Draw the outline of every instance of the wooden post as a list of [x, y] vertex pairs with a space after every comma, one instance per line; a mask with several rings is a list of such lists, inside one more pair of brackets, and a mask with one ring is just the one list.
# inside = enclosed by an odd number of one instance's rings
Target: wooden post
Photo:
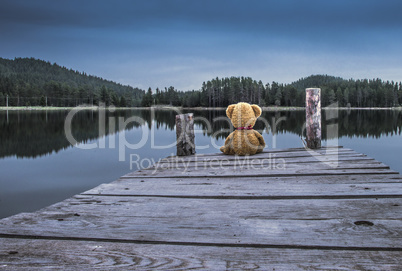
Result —
[[307, 88], [306, 91], [306, 139], [307, 147], [311, 149], [317, 149], [321, 148], [321, 92], [321, 88]]
[[6, 97], [6, 107], [8, 107], [8, 94]]
[[195, 154], [195, 150], [194, 137], [195, 139], [194, 130], [194, 126], [193, 113], [184, 114], [176, 115], [176, 130], [177, 144], [177, 156], [184, 156], [188, 155]]

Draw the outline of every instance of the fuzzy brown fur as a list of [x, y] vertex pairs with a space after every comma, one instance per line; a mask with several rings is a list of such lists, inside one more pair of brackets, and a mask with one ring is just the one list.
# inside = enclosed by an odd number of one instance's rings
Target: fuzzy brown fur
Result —
[[[265, 142], [262, 136], [259, 132], [252, 129], [248, 130], [244, 129], [242, 130], [236, 130], [229, 135], [226, 139], [225, 145], [219, 149], [225, 154], [234, 155], [234, 154], [241, 155], [252, 155], [261, 152], [265, 146]], [[251, 105], [247, 103], [240, 102], [240, 103], [231, 105], [226, 109], [226, 114], [231, 121], [233, 125], [236, 129], [240, 127], [253, 127], [257, 119], [261, 114], [262, 112], [261, 108], [257, 105]]]

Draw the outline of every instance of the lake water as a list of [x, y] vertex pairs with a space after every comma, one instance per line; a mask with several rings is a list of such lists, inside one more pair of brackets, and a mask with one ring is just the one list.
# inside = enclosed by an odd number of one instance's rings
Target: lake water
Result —
[[[86, 110], [82, 111], [0, 111], [0, 219], [17, 213], [34, 211], [92, 188], [102, 183], [109, 183], [130, 172], [145, 167], [162, 158], [176, 153], [175, 114], [193, 112], [195, 119], [195, 140], [197, 153], [217, 153], [231, 129], [223, 110], [196, 110], [177, 112], [173, 110], [106, 110], [99, 111]], [[402, 112], [389, 110], [342, 110], [340, 111], [325, 111], [323, 115], [323, 145], [338, 145], [354, 149], [387, 164], [394, 170], [402, 172]], [[303, 146], [302, 140], [305, 111], [288, 111], [286, 112], [264, 112], [254, 128], [262, 134], [269, 149], [277, 149]], [[72, 139], [78, 141], [74, 147], [66, 137], [65, 126]]]

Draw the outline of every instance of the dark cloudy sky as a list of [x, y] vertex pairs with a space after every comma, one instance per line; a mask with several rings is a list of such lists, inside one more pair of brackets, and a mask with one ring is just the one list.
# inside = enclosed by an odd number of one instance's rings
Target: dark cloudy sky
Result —
[[0, 57], [6, 58], [23, 57], [34, 57], [121, 83], [143, 88], [173, 86], [180, 90], [199, 89], [202, 83], [215, 77], [238, 76], [250, 76], [265, 83], [275, 80], [281, 83], [288, 83], [313, 74], [326, 74], [350, 78], [378, 78], [397, 81], [402, 81], [402, 0], [307, 0], [142, 0], [0, 0]]

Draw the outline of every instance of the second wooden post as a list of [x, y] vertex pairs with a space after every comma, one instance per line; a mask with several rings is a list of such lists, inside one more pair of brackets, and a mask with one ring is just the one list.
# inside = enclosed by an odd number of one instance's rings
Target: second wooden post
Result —
[[321, 148], [321, 88], [307, 88], [306, 91], [306, 139], [307, 147], [311, 149], [317, 149]]
[[188, 155], [195, 154], [195, 148], [194, 137], [195, 139], [194, 130], [194, 126], [193, 113], [184, 114], [176, 115], [176, 122], [177, 152], [177, 156], [184, 156]]

